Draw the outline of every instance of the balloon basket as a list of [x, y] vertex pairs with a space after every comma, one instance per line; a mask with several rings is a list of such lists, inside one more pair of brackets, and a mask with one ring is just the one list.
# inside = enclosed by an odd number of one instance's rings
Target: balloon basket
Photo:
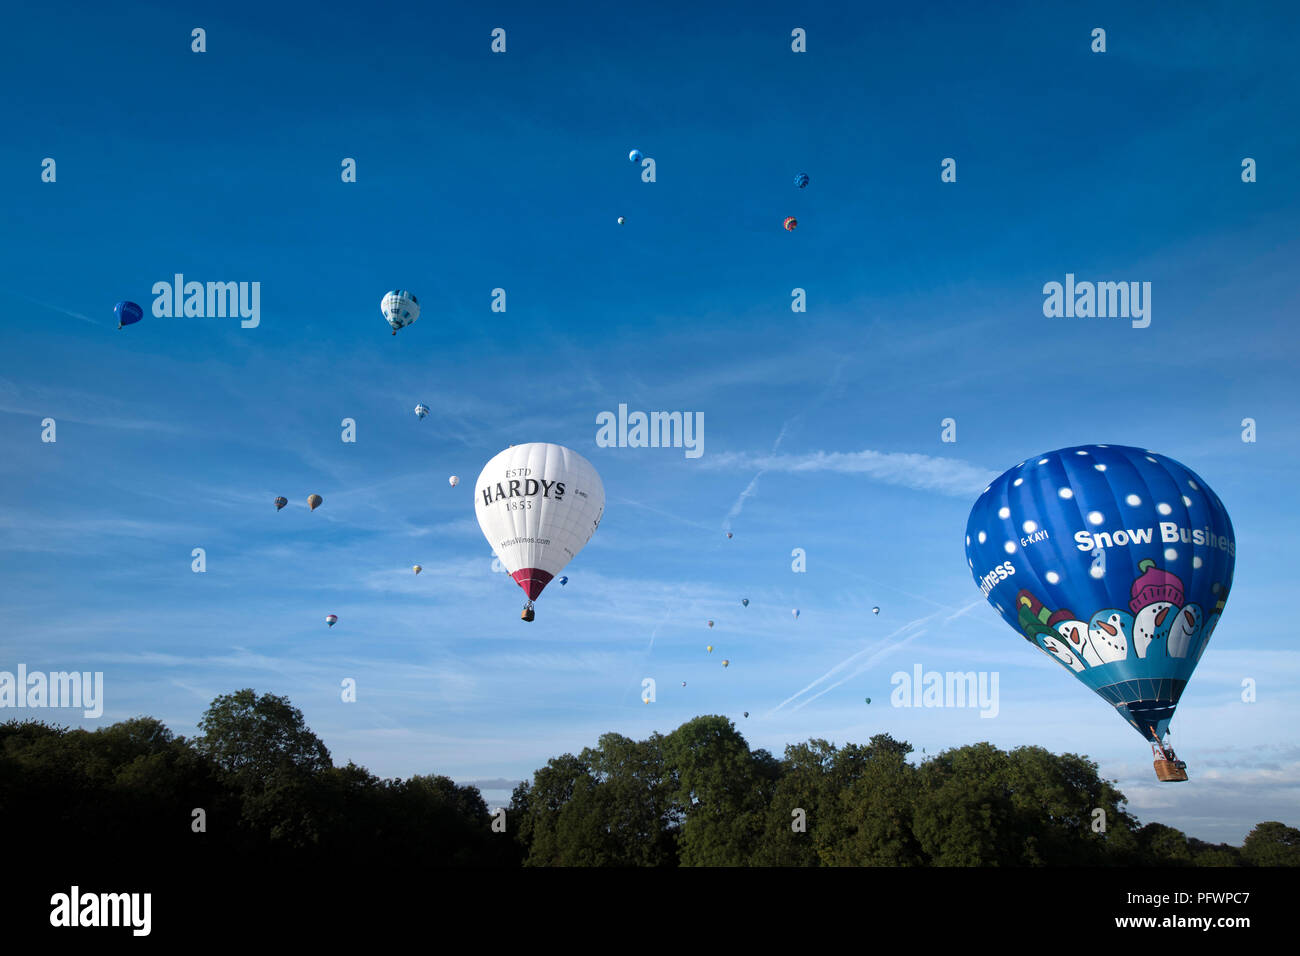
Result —
[[1157, 778], [1162, 782], [1181, 782], [1189, 779], [1183, 762], [1163, 759], [1156, 759], [1153, 764]]
[[521, 620], [528, 622], [532, 622], [535, 617], [535, 613], [531, 604], [522, 610], [521, 615]]

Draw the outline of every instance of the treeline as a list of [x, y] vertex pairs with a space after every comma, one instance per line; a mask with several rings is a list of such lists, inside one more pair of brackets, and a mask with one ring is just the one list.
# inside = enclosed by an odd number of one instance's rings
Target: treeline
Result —
[[783, 759], [750, 747], [727, 718], [707, 715], [642, 741], [606, 733], [596, 747], [554, 758], [516, 789], [503, 817], [492, 815], [477, 789], [439, 775], [383, 780], [352, 763], [340, 768], [287, 699], [244, 690], [215, 699], [200, 721], [201, 736], [186, 740], [151, 718], [130, 719], [93, 732], [16, 721], [0, 724], [0, 819], [6, 820], [9, 849], [44, 855], [70, 853], [256, 866], [281, 862], [392, 867], [629, 866], [1289, 866], [1300, 865], [1300, 830], [1274, 821], [1255, 826], [1241, 847], [1201, 842], [1161, 823], [1142, 825], [1124, 809], [1125, 799], [1086, 758], [1026, 746], [1007, 752], [984, 743], [960, 747], [912, 764], [909, 745], [884, 734], [840, 748], [818, 739], [787, 747]]

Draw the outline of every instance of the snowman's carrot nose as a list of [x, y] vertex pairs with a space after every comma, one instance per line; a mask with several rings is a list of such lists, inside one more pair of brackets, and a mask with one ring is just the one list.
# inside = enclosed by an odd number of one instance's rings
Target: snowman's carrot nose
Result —
[[1102, 628], [1112, 636], [1115, 636], [1118, 632], [1116, 628], [1103, 621], [1099, 623]]
[[1166, 607], [1161, 609], [1158, 613], [1154, 623], [1158, 626], [1161, 626], [1166, 615], [1170, 608]]
[[1187, 621], [1188, 627], [1193, 627], [1195, 624], [1195, 616], [1188, 610], [1184, 610], [1183, 613]]

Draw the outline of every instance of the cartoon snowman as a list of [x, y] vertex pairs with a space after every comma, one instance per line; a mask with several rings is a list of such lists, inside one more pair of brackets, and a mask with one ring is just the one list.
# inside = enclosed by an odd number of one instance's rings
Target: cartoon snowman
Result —
[[1201, 630], [1201, 635], [1192, 657], [1193, 661], [1198, 661], [1209, 641], [1218, 623], [1226, 601], [1226, 593], [1220, 584], [1216, 583], [1213, 586], [1213, 592], [1218, 599], [1214, 608], [1206, 618]]
[[1090, 619], [1088, 631], [1092, 646], [1104, 663], [1110, 663], [1126, 659], [1134, 620], [1132, 615], [1119, 609], [1113, 608], [1100, 610]]
[[1130, 609], [1134, 615], [1133, 634], [1133, 644], [1139, 658], [1146, 658], [1153, 643], [1167, 639], [1175, 622], [1178, 607], [1182, 604], [1184, 597], [1183, 585], [1180, 579], [1170, 572], [1157, 568], [1154, 560], [1148, 558], [1139, 562], [1139, 569], [1143, 572], [1134, 582], [1131, 588]]
[[1087, 623], [1077, 620], [1066, 620], [1056, 626], [1057, 631], [1064, 639], [1068, 647], [1090, 667], [1100, 666], [1104, 662], [1093, 647], [1089, 639]]
[[1169, 657], [1186, 658], [1189, 649], [1200, 635], [1203, 623], [1203, 612], [1199, 605], [1192, 603], [1178, 611], [1170, 631], [1167, 646]]
[[1039, 646], [1067, 667], [1076, 673], [1082, 672], [1085, 668], [1084, 662], [1071, 651], [1064, 641], [1052, 636], [1044, 631], [1036, 635]]

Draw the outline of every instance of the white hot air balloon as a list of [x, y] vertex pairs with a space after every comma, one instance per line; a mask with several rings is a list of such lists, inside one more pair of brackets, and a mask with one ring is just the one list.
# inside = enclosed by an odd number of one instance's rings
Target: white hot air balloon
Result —
[[528, 622], [534, 619], [533, 602], [594, 534], [603, 514], [605, 498], [602, 481], [590, 462], [570, 449], [550, 443], [530, 443], [511, 446], [488, 461], [475, 484], [475, 510], [482, 532], [500, 561], [529, 598], [521, 617]]
[[459, 477], [455, 475], [451, 475], [448, 480], [451, 487], [456, 487], [459, 483]]
[[413, 323], [418, 320], [420, 313], [420, 307], [414, 294], [405, 290], [395, 290], [387, 293], [381, 301], [381, 313], [392, 329], [392, 334], [396, 335], [398, 330]]
[[418, 418], [422, 419], [429, 414], [429, 408], [425, 405], [421, 403], [416, 405], [414, 411]]

